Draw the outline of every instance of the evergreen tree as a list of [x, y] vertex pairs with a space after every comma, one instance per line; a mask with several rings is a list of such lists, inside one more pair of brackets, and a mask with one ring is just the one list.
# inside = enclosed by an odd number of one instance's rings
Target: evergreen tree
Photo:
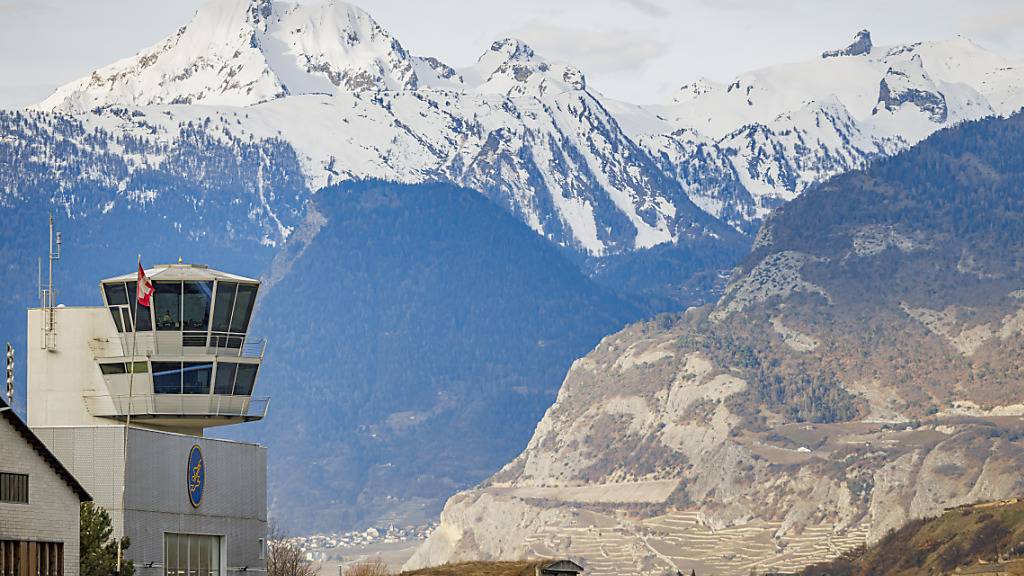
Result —
[[[110, 576], [117, 573], [117, 541], [111, 537], [112, 533], [111, 519], [109, 513], [101, 507], [95, 505], [91, 502], [83, 502], [80, 509], [80, 576]], [[125, 560], [123, 564], [122, 576], [134, 576], [134, 566], [131, 561]], [[129, 539], [125, 537], [121, 540], [122, 554], [129, 548]]]

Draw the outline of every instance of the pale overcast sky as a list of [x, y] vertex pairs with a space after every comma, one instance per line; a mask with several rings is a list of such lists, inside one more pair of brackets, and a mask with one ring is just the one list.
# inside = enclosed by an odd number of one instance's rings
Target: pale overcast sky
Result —
[[[821, 51], [847, 44], [858, 29], [868, 28], [879, 45], [948, 38], [960, 33], [995, 51], [1014, 57], [1024, 56], [1024, 3], [1020, 0], [400, 0], [359, 0], [352, 2], [367, 10], [414, 54], [435, 56], [456, 67], [471, 64], [494, 40], [511, 35], [524, 40], [549, 59], [571, 63], [583, 69], [591, 86], [612, 97], [645, 104], [666, 99], [678, 86], [702, 76], [724, 81], [746, 70], [775, 63], [816, 57]], [[57, 86], [154, 43], [187, 22], [201, 0], [0, 0], [0, 107], [16, 107], [40, 100]]]

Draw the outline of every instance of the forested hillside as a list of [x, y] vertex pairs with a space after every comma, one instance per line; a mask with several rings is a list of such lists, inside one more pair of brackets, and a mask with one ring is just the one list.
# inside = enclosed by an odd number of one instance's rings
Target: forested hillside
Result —
[[272, 512], [277, 519], [297, 529], [326, 530], [344, 524], [424, 521], [433, 516], [446, 493], [477, 483], [523, 447], [534, 425], [553, 400], [568, 365], [608, 333], [639, 317], [639, 311], [589, 280], [552, 245], [474, 191], [441, 184], [412, 186], [370, 181], [329, 188], [318, 193], [307, 223], [274, 265], [283, 276], [262, 299], [253, 328], [270, 338], [270, 353], [261, 377], [261, 389], [274, 395], [271, 418], [254, 431], [279, 462], [271, 471]]

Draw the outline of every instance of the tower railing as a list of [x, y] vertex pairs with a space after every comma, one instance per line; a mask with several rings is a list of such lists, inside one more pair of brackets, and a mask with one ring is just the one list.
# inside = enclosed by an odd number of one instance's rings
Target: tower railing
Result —
[[[135, 356], [165, 356], [176, 357], [199, 356], [214, 356], [262, 359], [267, 345], [266, 338], [245, 335], [229, 334], [207, 336], [205, 332], [195, 335], [173, 331], [148, 331], [137, 333], [135, 345]], [[117, 343], [113, 346], [103, 346], [100, 342], [93, 347], [97, 359], [118, 356], [131, 357], [133, 346], [133, 333], [119, 334]]]
[[239, 418], [245, 421], [260, 420], [266, 416], [271, 398], [209, 394], [149, 394], [115, 395], [98, 394], [84, 396], [86, 407], [92, 416], [123, 418], [130, 412], [133, 418]]

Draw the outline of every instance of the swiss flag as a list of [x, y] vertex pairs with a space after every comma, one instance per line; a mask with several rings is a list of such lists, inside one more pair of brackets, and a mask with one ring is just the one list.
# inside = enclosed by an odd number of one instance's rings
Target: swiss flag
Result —
[[151, 297], [154, 291], [153, 285], [150, 279], [146, 275], [140, 261], [138, 268], [137, 295], [136, 295], [138, 304], [144, 306], [149, 307]]

